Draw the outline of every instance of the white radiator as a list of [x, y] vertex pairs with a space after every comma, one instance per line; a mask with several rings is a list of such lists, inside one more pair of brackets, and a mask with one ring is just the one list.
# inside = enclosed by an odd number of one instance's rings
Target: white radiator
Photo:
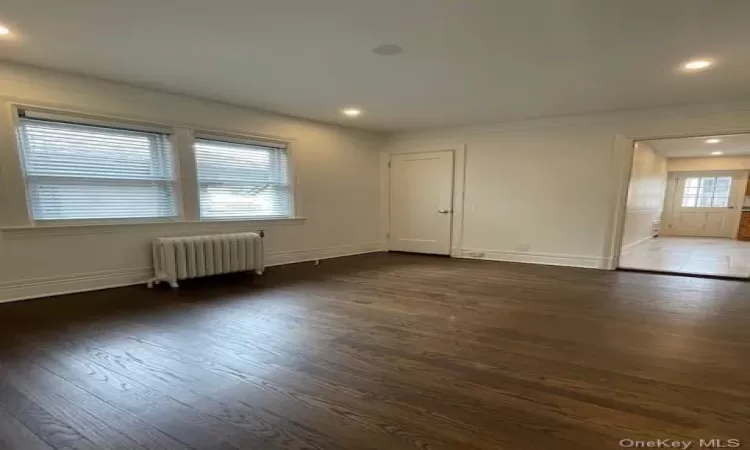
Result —
[[152, 245], [153, 261], [155, 272], [155, 278], [148, 283], [149, 287], [161, 281], [169, 282], [172, 287], [178, 287], [177, 280], [252, 270], [259, 275], [263, 273], [264, 267], [262, 234], [247, 232], [215, 235], [163, 238], [155, 239]]

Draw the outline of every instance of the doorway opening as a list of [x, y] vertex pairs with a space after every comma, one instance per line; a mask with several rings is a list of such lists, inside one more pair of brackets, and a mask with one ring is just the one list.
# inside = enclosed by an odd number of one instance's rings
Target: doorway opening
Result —
[[750, 184], [747, 179], [750, 168], [750, 134], [729, 135], [646, 140], [635, 142], [628, 192], [624, 227], [618, 268], [622, 269], [750, 279]]

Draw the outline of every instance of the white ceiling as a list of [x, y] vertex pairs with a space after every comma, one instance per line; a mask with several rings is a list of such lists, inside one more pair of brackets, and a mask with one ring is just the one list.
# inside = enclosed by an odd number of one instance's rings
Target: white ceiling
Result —
[[715, 144], [709, 144], [705, 142], [711, 136], [707, 136], [696, 138], [688, 138], [666, 139], [646, 141], [659, 153], [664, 156], [669, 158], [690, 157], [717, 157], [710, 152], [719, 151], [723, 152], [723, 156], [750, 156], [750, 134], [737, 134], [735, 135], [715, 136], [722, 141]]
[[[18, 41], [0, 41], [0, 58], [71, 71], [309, 118], [386, 131], [480, 123], [682, 103], [729, 100], [750, 96], [750, 25], [750, 0], [194, 0], [2, 0], [0, 20], [19, 34]], [[716, 69], [689, 75], [674, 73], [674, 68], [688, 58], [705, 55], [718, 59]], [[377, 56], [370, 51], [379, 44], [399, 44], [406, 50], [399, 56]], [[360, 106], [366, 113], [354, 120], [341, 117], [340, 107]]]

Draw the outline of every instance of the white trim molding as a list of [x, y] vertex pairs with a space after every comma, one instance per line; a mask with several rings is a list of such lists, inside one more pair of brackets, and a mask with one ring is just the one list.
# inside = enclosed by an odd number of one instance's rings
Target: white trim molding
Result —
[[[0, 101], [10, 107], [14, 114], [17, 109], [21, 109], [60, 116], [68, 116], [77, 117], [82, 121], [87, 122], [96, 121], [110, 123], [118, 123], [143, 128], [151, 128], [156, 127], [164, 129], [183, 128], [188, 128], [202, 134], [209, 134], [246, 139], [266, 140], [278, 142], [289, 143], [296, 141], [294, 137], [263, 133], [203, 126], [199, 124], [175, 120], [161, 120], [143, 115], [121, 114], [96, 108], [82, 108], [66, 104], [32, 101], [8, 95], [0, 95]], [[147, 89], [152, 92], [161, 92], [151, 90]]]
[[524, 263], [546, 265], [578, 267], [600, 269], [605, 269], [609, 264], [608, 258], [604, 258], [597, 256], [571, 255], [563, 254], [538, 253], [484, 249], [477, 249], [463, 248], [459, 257], [466, 259], [476, 259], [496, 261]]
[[241, 219], [233, 220], [200, 220], [192, 221], [126, 222], [89, 224], [85, 223], [77, 224], [72, 224], [64, 220], [62, 224], [55, 224], [31, 226], [0, 227], [3, 237], [18, 238], [46, 236], [83, 235], [110, 233], [151, 231], [190, 232], [210, 232], [255, 231], [268, 227], [298, 225], [302, 225], [307, 218], [301, 217], [292, 218], [245, 220]]
[[146, 282], [153, 274], [153, 269], [149, 267], [132, 268], [73, 274], [31, 279], [14, 280], [0, 283], [0, 303], [20, 300], [81, 292], [132, 285]]
[[[81, 273], [39, 278], [8, 281], [0, 283], [0, 303], [30, 299], [127, 286], [131, 285], [144, 284], [153, 277], [153, 268], [149, 266], [123, 269]], [[275, 252], [266, 255], [266, 266], [275, 266], [369, 253], [380, 252], [385, 250], [380, 242], [370, 242], [368, 243], [336, 246], [297, 251]]]
[[[694, 132], [689, 132], [669, 134], [655, 134], [635, 137], [616, 134], [614, 139], [612, 148], [613, 174], [617, 176], [618, 181], [612, 202], [614, 207], [611, 212], [605, 243], [607, 254], [605, 258], [609, 262], [606, 268], [610, 270], [616, 270], [623, 252], [623, 240], [627, 210], [627, 200], [635, 151], [634, 145], [636, 141], [669, 138], [709, 136], [737, 133], [746, 133], [750, 132], [745, 122], [737, 126], [720, 126], [710, 125]], [[668, 176], [667, 189], [665, 196], [664, 211], [668, 211], [675, 186], [674, 177], [677, 172], [670, 172]], [[683, 175], [689, 172], [678, 172]], [[665, 225], [669, 220], [664, 220]]]
[[467, 145], [458, 143], [445, 146], [432, 146], [403, 149], [394, 149], [381, 152], [380, 161], [381, 168], [380, 177], [381, 202], [380, 209], [381, 216], [380, 231], [386, 247], [390, 246], [390, 164], [391, 156], [396, 155], [426, 153], [445, 151], [453, 152], [453, 177], [451, 238], [450, 257], [460, 257], [461, 245], [463, 240], [464, 206], [465, 196]]
[[270, 253], [266, 255], [266, 266], [274, 266], [333, 258], [385, 251], [385, 249], [382, 242], [370, 242], [368, 243], [344, 245], [305, 250], [297, 250], [291, 251]]
[[[23, 168], [21, 150], [17, 141], [19, 111], [24, 111], [38, 117], [92, 125], [121, 126], [129, 129], [155, 131], [169, 135], [172, 143], [173, 167], [176, 176], [173, 182], [179, 214], [176, 220], [168, 220], [164, 222], [198, 221], [200, 217], [200, 199], [197, 191], [199, 183], [194, 151], [195, 135], [231, 139], [235, 142], [270, 142], [276, 145], [283, 145], [288, 156], [287, 163], [292, 218], [301, 216], [297, 198], [295, 160], [291, 147], [295, 139], [210, 129], [176, 123], [165, 123], [145, 119], [121, 117], [92, 111], [84, 112], [65, 106], [37, 105], [0, 95], [0, 139], [8, 139], [3, 144], [13, 151], [0, 152], [0, 166], [3, 170], [2, 200], [5, 204], [0, 217], [0, 224], [8, 227], [31, 228], [51, 226], [80, 226], [82, 221], [72, 220], [56, 221], [51, 224], [33, 220], [27, 192], [28, 187]], [[263, 217], [251, 218], [247, 219], [263, 221]], [[117, 224], [127, 225], [129, 221], [125, 220]], [[101, 225], [109, 225], [105, 219]]]
[[624, 255], [628, 253], [632, 250], [638, 245], [654, 239], [654, 236], [648, 236], [646, 237], [636, 241], [629, 244], [623, 245], [620, 254], [620, 256]]

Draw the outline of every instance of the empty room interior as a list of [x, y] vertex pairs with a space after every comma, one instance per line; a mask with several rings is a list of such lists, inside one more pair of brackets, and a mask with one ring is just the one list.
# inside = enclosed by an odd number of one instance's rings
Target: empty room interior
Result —
[[428, 0], [179, 0], [3, 0], [0, 4], [0, 450], [72, 449], [583, 450], [634, 448], [750, 448], [750, 41], [750, 2], [742, 0]]
[[750, 184], [747, 179], [750, 166], [750, 134], [736, 134], [723, 136], [707, 136], [640, 141], [635, 143], [628, 193], [628, 202], [619, 264], [619, 268], [661, 272], [666, 272], [747, 279], [750, 275]]

